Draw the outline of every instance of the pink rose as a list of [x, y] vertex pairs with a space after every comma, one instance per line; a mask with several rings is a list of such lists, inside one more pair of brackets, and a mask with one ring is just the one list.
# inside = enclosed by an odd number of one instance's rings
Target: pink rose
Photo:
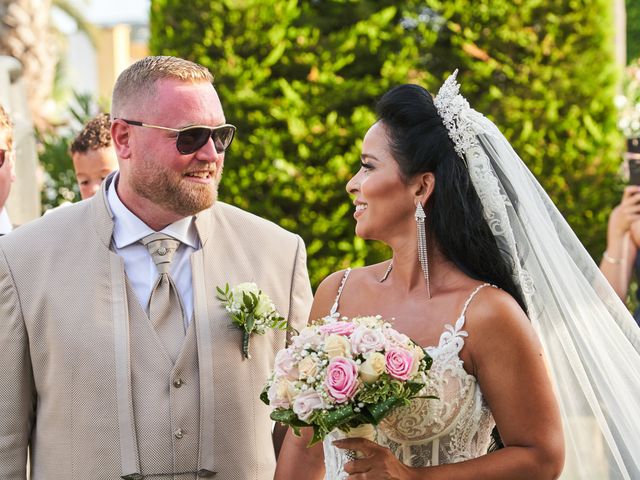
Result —
[[354, 330], [351, 336], [352, 351], [357, 354], [366, 354], [372, 352], [385, 350], [386, 339], [382, 331], [378, 329], [373, 329], [360, 326]]
[[315, 390], [308, 390], [301, 393], [294, 399], [292, 409], [301, 421], [307, 421], [314, 411], [320, 409], [324, 408], [324, 403], [321, 396]]
[[293, 380], [298, 378], [298, 370], [295, 364], [295, 360], [293, 354], [291, 350], [287, 348], [279, 351], [276, 355], [274, 365], [274, 370], [278, 376], [285, 376], [288, 378]]
[[331, 360], [327, 368], [325, 385], [330, 396], [338, 403], [344, 403], [353, 398], [359, 386], [357, 365], [353, 360], [342, 357], [336, 357]]
[[344, 321], [337, 321], [330, 323], [326, 324], [320, 327], [320, 331], [326, 335], [335, 334], [340, 335], [347, 336], [351, 335], [355, 328], [355, 326], [352, 322]]
[[394, 348], [387, 351], [385, 355], [386, 370], [392, 377], [403, 381], [408, 379], [411, 373], [415, 358], [412, 352], [399, 348]]

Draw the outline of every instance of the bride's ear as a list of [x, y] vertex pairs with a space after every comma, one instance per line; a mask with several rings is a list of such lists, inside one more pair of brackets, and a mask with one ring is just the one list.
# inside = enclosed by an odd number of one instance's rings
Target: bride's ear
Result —
[[428, 200], [433, 193], [435, 186], [435, 175], [431, 172], [426, 172], [416, 176], [415, 183], [414, 200], [417, 207], [419, 201], [424, 206], [426, 205]]

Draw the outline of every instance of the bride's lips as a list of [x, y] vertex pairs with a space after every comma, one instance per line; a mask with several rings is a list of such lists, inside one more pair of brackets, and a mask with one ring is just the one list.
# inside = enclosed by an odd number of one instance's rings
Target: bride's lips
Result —
[[356, 219], [364, 213], [368, 207], [367, 203], [361, 202], [354, 202], [355, 207], [355, 211], [353, 215]]

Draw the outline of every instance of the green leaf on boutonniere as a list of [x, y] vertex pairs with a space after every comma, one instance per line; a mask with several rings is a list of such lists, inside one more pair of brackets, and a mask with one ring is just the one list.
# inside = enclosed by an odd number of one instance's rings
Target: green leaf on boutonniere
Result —
[[231, 288], [227, 282], [224, 289], [216, 286], [216, 298], [221, 301], [231, 318], [233, 324], [243, 330], [241, 347], [244, 358], [250, 358], [249, 351], [250, 334], [263, 334], [267, 328], [287, 330], [288, 326], [286, 321], [276, 310], [270, 298], [259, 289], [255, 283], [245, 282]]

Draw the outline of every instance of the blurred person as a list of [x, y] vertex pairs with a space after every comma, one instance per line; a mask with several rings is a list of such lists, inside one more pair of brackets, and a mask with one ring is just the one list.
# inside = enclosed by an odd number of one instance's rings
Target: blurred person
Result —
[[111, 124], [109, 114], [103, 112], [89, 121], [73, 141], [70, 147], [70, 152], [82, 200], [92, 197], [98, 190], [102, 182], [110, 173], [118, 168], [118, 161], [112, 142], [110, 130]]
[[[640, 244], [640, 185], [630, 185], [625, 187], [621, 201], [610, 213], [607, 228], [607, 244], [600, 265], [600, 269], [622, 301], [626, 301], [632, 277], [640, 272], [640, 257], [637, 252]], [[640, 327], [640, 307], [637, 307], [633, 315], [635, 320]], [[640, 301], [640, 290], [635, 294]]]
[[270, 329], [251, 338], [251, 359], [242, 357], [243, 332], [232, 324], [232, 317], [217, 297], [216, 287], [253, 282], [268, 296], [289, 326], [300, 329], [307, 319], [311, 298], [304, 245], [301, 238], [263, 219], [216, 200], [226, 152], [233, 139], [236, 128], [228, 124], [210, 72], [202, 66], [176, 57], [146, 57], [126, 69], [119, 77], [113, 91], [111, 134], [120, 169], [109, 175], [92, 198], [52, 212], [0, 240], [0, 479], [24, 480], [28, 449], [32, 480], [103, 479], [177, 479], [271, 480], [276, 466], [269, 412], [258, 398], [278, 350], [286, 344], [286, 331]]
[[4, 235], [12, 231], [12, 224], [5, 207], [11, 188], [12, 184], [15, 180], [15, 167], [14, 160], [15, 156], [13, 148], [13, 124], [6, 110], [0, 104], [0, 235]]

